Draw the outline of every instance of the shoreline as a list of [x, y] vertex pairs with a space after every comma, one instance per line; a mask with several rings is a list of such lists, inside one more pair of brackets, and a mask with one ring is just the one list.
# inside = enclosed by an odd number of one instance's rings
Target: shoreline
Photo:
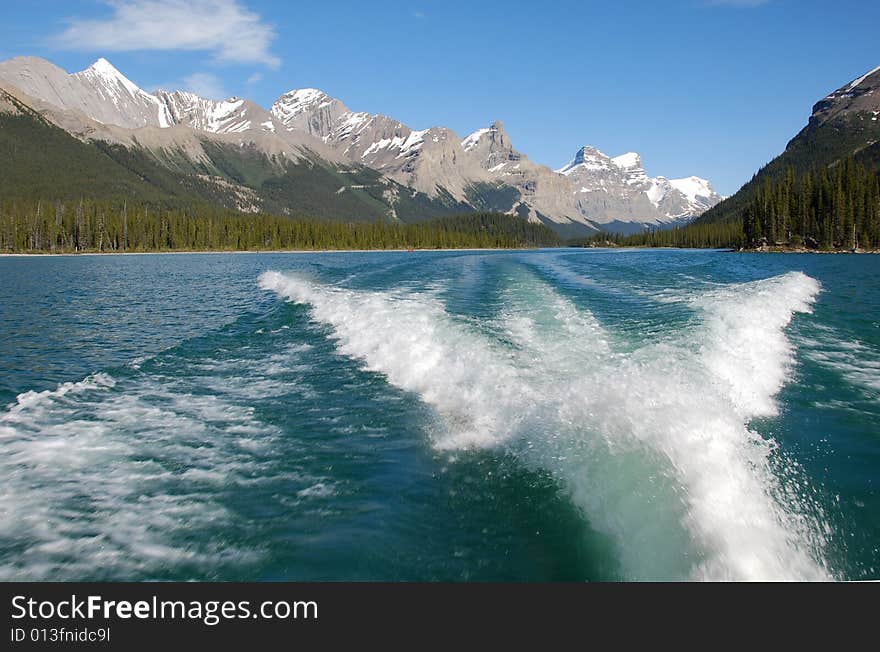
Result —
[[861, 249], [856, 251], [846, 250], [824, 250], [800, 248], [769, 248], [765, 249], [759, 248], [707, 247], [654, 246], [640, 245], [607, 245], [593, 247], [589, 246], [583, 247], [571, 247], [578, 249], [609, 249], [632, 250], [669, 250], [692, 251], [716, 251], [720, 253], [750, 253], [773, 254], [817, 254], [821, 255], [836, 254], [863, 255], [880, 255], [880, 249]]
[[781, 247], [779, 248], [769, 248], [731, 249], [730, 251], [737, 253], [786, 254], [817, 254], [822, 255], [837, 254], [860, 255], [875, 255], [880, 254], [880, 249], [856, 250], [824, 250], [801, 248], [787, 248]]
[[701, 248], [668, 246], [653, 247], [647, 246], [630, 245], [626, 246], [585, 247], [574, 246], [568, 247], [472, 248], [392, 249], [302, 249], [280, 250], [202, 250], [117, 252], [9, 253], [0, 253], [0, 258], [46, 258], [104, 256], [194, 255], [291, 254], [408, 253], [443, 252], [499, 252], [537, 251], [548, 249], [584, 249], [656, 250], [715, 251], [721, 253], [792, 254], [842, 255], [880, 255], [880, 249], [851, 251], [847, 250], [821, 250], [801, 248], [740, 248], [722, 247], [718, 248], [712, 247]]
[[339, 253], [376, 253], [389, 252], [408, 253], [431, 252], [469, 252], [492, 251], [532, 251], [542, 249], [541, 247], [521, 248], [450, 248], [428, 249], [324, 249], [284, 250], [225, 250], [161, 251], [113, 252], [74, 252], [52, 253], [48, 252], [36, 253], [0, 253], [0, 258], [27, 257], [51, 258], [64, 257], [107, 256], [138, 256], [161, 255], [184, 255], [263, 254], [316, 254]]

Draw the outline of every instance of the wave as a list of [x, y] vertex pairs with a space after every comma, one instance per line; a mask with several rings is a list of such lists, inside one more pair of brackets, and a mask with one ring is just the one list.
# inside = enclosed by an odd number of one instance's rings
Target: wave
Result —
[[[118, 580], [136, 577], [157, 579], [210, 578], [259, 564], [266, 551], [236, 535], [239, 527], [250, 532], [257, 528], [239, 509], [230, 508], [237, 493], [278, 484], [307, 491], [299, 500], [314, 499], [331, 480], [311, 475], [296, 465], [278, 463], [278, 448], [284, 445], [277, 427], [263, 422], [248, 403], [256, 391], [266, 394], [299, 391], [276, 377], [296, 367], [304, 346], [290, 345], [259, 359], [182, 358], [171, 353], [149, 363], [112, 373], [101, 373], [47, 391], [22, 393], [0, 418], [0, 545], [3, 551], [0, 580]], [[175, 375], [162, 375], [163, 368]]]
[[849, 385], [855, 388], [869, 401], [876, 405], [880, 400], [880, 349], [857, 339], [852, 339], [827, 326], [816, 325], [817, 334], [816, 338], [800, 337], [800, 343], [804, 350], [806, 358], [828, 370], [841, 375]]
[[748, 428], [749, 419], [776, 413], [775, 395], [789, 376], [794, 351], [784, 331], [795, 313], [808, 311], [820, 289], [817, 281], [798, 273], [713, 290], [690, 302], [697, 314], [690, 328], [638, 347], [624, 346], [594, 317], [527, 272], [511, 279], [506, 288], [494, 335], [447, 312], [435, 294], [363, 291], [327, 286], [293, 275], [267, 271], [259, 279], [260, 286], [286, 299], [310, 306], [311, 318], [330, 327], [339, 352], [361, 361], [366, 369], [383, 374], [392, 385], [419, 395], [440, 417], [430, 433], [435, 448], [455, 454], [473, 448], [501, 448], [518, 456], [524, 464], [553, 473], [594, 527], [615, 541], [623, 579], [706, 579], [710, 580], [831, 579], [824, 557], [827, 533], [820, 507], [793, 463], [788, 462], [774, 443]]

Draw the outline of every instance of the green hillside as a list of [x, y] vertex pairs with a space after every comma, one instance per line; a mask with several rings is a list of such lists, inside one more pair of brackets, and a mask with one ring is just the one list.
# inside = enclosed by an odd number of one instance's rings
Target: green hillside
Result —
[[0, 158], [3, 162], [3, 169], [0, 175], [0, 197], [26, 199], [41, 197], [68, 199], [84, 195], [98, 199], [116, 199], [123, 198], [141, 201], [158, 201], [185, 196], [186, 192], [166, 172], [148, 166], [138, 174], [113, 158], [107, 148], [79, 141], [0, 90], [0, 97], [18, 108], [18, 113], [0, 112]]

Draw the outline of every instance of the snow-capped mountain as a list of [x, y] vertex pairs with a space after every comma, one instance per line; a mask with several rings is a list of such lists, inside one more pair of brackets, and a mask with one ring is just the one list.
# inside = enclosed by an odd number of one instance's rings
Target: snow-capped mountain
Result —
[[54, 123], [78, 137], [102, 140], [150, 149], [157, 153], [176, 150], [197, 163], [206, 161], [202, 139], [207, 135], [218, 142], [256, 149], [270, 156], [279, 156], [288, 161], [297, 161], [315, 154], [334, 163], [339, 158], [319, 140], [302, 131], [288, 129], [265, 109], [248, 100], [235, 97], [223, 100], [208, 99], [186, 91], [169, 92], [162, 90], [149, 93], [140, 88], [104, 59], [99, 59], [85, 70], [70, 74], [47, 61], [32, 57], [18, 57], [0, 63], [0, 83], [9, 85], [44, 103]]
[[668, 179], [664, 177], [650, 177], [645, 173], [639, 153], [631, 152], [615, 157], [610, 157], [597, 149], [587, 146], [579, 150], [572, 161], [557, 171], [571, 180], [580, 211], [600, 223], [616, 221], [664, 224], [690, 219], [700, 214], [723, 199], [711, 186], [709, 181], [695, 176], [679, 179]]
[[[631, 222], [642, 224], [665, 224], [695, 217], [721, 199], [708, 182], [697, 177], [668, 180], [663, 177], [648, 178], [637, 154], [626, 154], [613, 160], [592, 148], [584, 148], [572, 162], [557, 172], [533, 162], [515, 149], [500, 120], [461, 139], [444, 127], [415, 130], [387, 116], [352, 111], [340, 101], [317, 89], [299, 89], [283, 94], [273, 105], [271, 112], [289, 129], [306, 131], [322, 140], [350, 162], [366, 165], [396, 180], [433, 196], [446, 191], [459, 200], [468, 202], [470, 189], [481, 183], [505, 184], [519, 190], [519, 199], [501, 209], [513, 212], [525, 211], [531, 219], [549, 221], [559, 224], [578, 223], [588, 227], [598, 223]], [[593, 162], [581, 160], [582, 156], [590, 156]], [[585, 192], [597, 193], [590, 197], [583, 196]]]
[[32, 57], [17, 57], [0, 63], [0, 79], [13, 85], [28, 94], [65, 110], [78, 111], [98, 122], [133, 129], [146, 126], [169, 127], [172, 123], [165, 106], [157, 97], [143, 91], [123, 75], [105, 59], [99, 59], [85, 70], [71, 74], [43, 59]]
[[348, 108], [340, 101], [327, 95], [320, 90], [308, 88], [290, 91], [281, 96], [271, 107], [271, 113], [282, 122], [287, 129], [306, 131], [319, 138], [324, 138], [328, 137], [340, 117], [352, 114]]
[[441, 127], [415, 130], [388, 116], [352, 111], [340, 101], [316, 89], [297, 89], [284, 94], [272, 105], [271, 112], [287, 129], [305, 131], [319, 138], [350, 163], [370, 167], [397, 181], [433, 197], [446, 192], [456, 199], [465, 201], [468, 187], [486, 178], [478, 166], [470, 165], [460, 154], [459, 138], [451, 130]]
[[451, 206], [467, 206], [515, 213], [533, 221], [544, 221], [567, 235], [594, 231], [603, 224], [639, 228], [643, 225], [667, 224], [692, 219], [722, 199], [706, 180], [696, 177], [673, 179], [647, 177], [637, 153], [611, 158], [593, 148], [583, 147], [569, 164], [557, 171], [533, 162], [515, 149], [500, 120], [463, 138], [441, 126], [417, 130], [385, 115], [352, 111], [341, 101], [317, 89], [296, 89], [281, 95], [268, 111], [248, 100], [235, 97], [223, 100], [207, 99], [186, 91], [143, 91], [103, 58], [81, 72], [70, 74], [47, 61], [31, 57], [20, 57], [0, 63], [0, 80], [56, 109], [53, 121], [78, 137], [109, 140], [129, 146], [146, 147], [160, 155], [176, 149], [192, 160], [204, 163], [208, 158], [202, 141], [207, 138], [295, 161], [316, 156], [332, 165], [362, 166], [379, 172], [387, 183], [395, 182]]
[[224, 100], [207, 99], [186, 91], [148, 93], [137, 86], [105, 59], [99, 59], [85, 70], [70, 74], [42, 59], [30, 57], [19, 57], [0, 63], [0, 79], [15, 86], [29, 95], [68, 111], [77, 111], [102, 124], [130, 129], [147, 127], [166, 128], [182, 125], [201, 131], [217, 134], [234, 134], [256, 129], [274, 133], [277, 127], [270, 113], [250, 101], [234, 97]]

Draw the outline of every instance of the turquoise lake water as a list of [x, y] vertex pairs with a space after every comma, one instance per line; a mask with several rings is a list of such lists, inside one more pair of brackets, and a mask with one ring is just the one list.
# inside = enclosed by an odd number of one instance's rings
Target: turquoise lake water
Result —
[[880, 577], [880, 262], [877, 256], [737, 254], [713, 251], [541, 250], [537, 251], [38, 257], [0, 260], [0, 580], [451, 580], [859, 579]]

